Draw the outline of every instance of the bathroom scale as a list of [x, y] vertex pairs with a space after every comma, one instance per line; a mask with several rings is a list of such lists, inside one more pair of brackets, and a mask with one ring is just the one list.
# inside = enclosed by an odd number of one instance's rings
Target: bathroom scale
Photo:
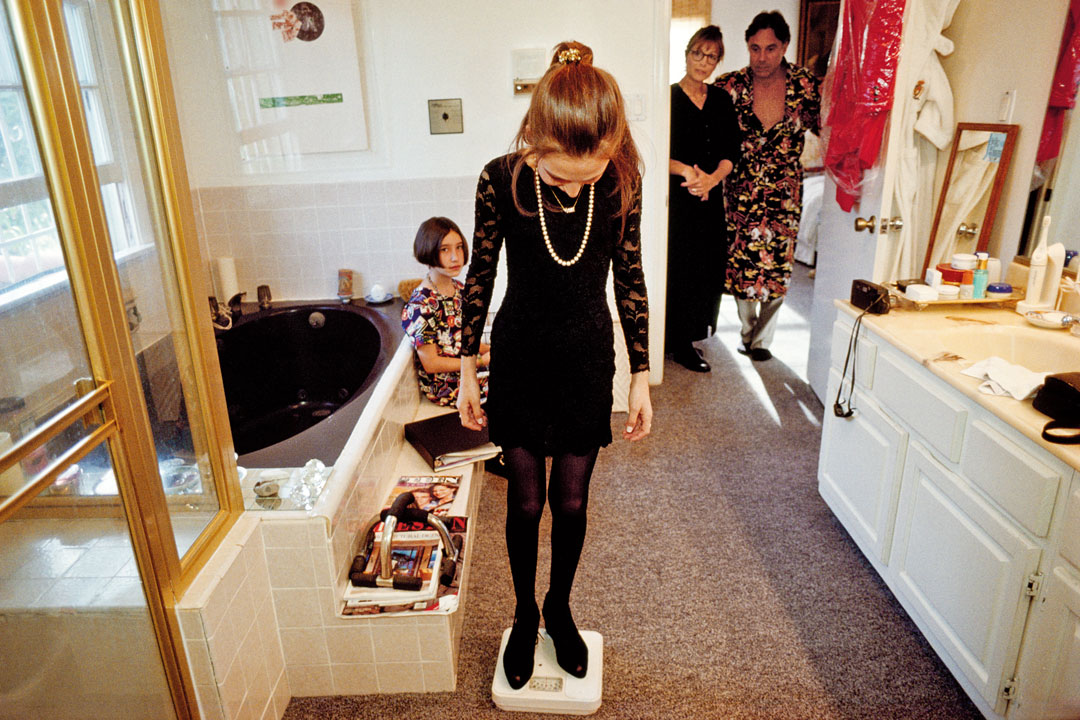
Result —
[[492, 686], [492, 698], [497, 707], [506, 711], [584, 715], [595, 713], [601, 705], [603, 664], [603, 638], [598, 632], [580, 631], [589, 653], [588, 670], [585, 678], [577, 678], [567, 673], [558, 665], [553, 642], [544, 630], [540, 629], [540, 639], [535, 650], [533, 675], [522, 688], [515, 690], [508, 685], [503, 667], [502, 658], [512, 629], [507, 628], [502, 635], [497, 664]]

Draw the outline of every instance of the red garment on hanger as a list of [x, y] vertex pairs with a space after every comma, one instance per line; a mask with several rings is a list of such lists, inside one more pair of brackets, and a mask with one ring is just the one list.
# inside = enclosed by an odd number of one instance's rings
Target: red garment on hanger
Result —
[[1058, 156], [1063, 137], [1064, 120], [1066, 111], [1074, 107], [1078, 83], [1080, 79], [1080, 0], [1072, 0], [1066, 21], [1054, 77], [1036, 159], [1040, 163]]
[[878, 156], [892, 102], [898, 57], [901, 43], [902, 23], [905, 0], [850, 0], [844, 3], [840, 22], [838, 51], [831, 68], [832, 80], [831, 106], [826, 121], [829, 133], [825, 156], [826, 170], [837, 184], [837, 202], [845, 212], [851, 210], [860, 195], [863, 171], [874, 166]]

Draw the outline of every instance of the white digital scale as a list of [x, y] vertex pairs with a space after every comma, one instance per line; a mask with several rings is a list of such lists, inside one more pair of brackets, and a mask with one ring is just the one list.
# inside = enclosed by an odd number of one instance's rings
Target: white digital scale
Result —
[[553, 642], [544, 630], [540, 629], [540, 639], [536, 647], [532, 677], [522, 688], [514, 690], [508, 684], [503, 667], [503, 657], [511, 630], [507, 627], [502, 636], [496, 670], [492, 685], [492, 698], [497, 707], [506, 711], [514, 711], [579, 715], [590, 715], [598, 710], [602, 702], [603, 638], [598, 632], [581, 630], [580, 634], [588, 649], [588, 670], [585, 678], [577, 678], [567, 673], [558, 665]]

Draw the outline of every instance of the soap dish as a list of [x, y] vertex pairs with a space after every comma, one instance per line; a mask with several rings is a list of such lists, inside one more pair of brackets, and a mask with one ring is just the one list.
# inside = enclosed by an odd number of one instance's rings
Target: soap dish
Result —
[[1064, 329], [1069, 326], [1063, 324], [1063, 320], [1069, 315], [1065, 312], [1052, 310], [1042, 311], [1033, 310], [1026, 312], [1023, 316], [1028, 322], [1037, 327], [1049, 329]]

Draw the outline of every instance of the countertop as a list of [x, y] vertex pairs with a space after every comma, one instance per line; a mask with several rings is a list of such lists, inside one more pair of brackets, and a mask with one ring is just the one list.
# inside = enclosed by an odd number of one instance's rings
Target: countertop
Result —
[[[1067, 445], [1048, 442], [1041, 437], [1042, 428], [1051, 419], [1034, 409], [1030, 399], [1019, 401], [1011, 397], [985, 394], [978, 390], [981, 380], [961, 374], [962, 370], [995, 353], [989, 352], [969, 359], [950, 347], [950, 336], [957, 336], [973, 327], [1000, 328], [1017, 328], [1017, 335], [1024, 334], [1032, 338], [1031, 332], [1049, 333], [1058, 349], [1048, 361], [1059, 371], [1070, 369], [1080, 371], [1080, 337], [1072, 336], [1065, 330], [1039, 329], [1029, 324], [1021, 315], [1010, 309], [957, 304], [934, 306], [921, 310], [892, 309], [885, 315], [865, 314], [862, 324], [946, 382], [1042, 447], [1074, 468], [1080, 470], [1080, 445]], [[839, 311], [855, 319], [861, 311], [845, 300], [835, 300], [835, 304]], [[1036, 372], [1050, 367], [1028, 367]]]

